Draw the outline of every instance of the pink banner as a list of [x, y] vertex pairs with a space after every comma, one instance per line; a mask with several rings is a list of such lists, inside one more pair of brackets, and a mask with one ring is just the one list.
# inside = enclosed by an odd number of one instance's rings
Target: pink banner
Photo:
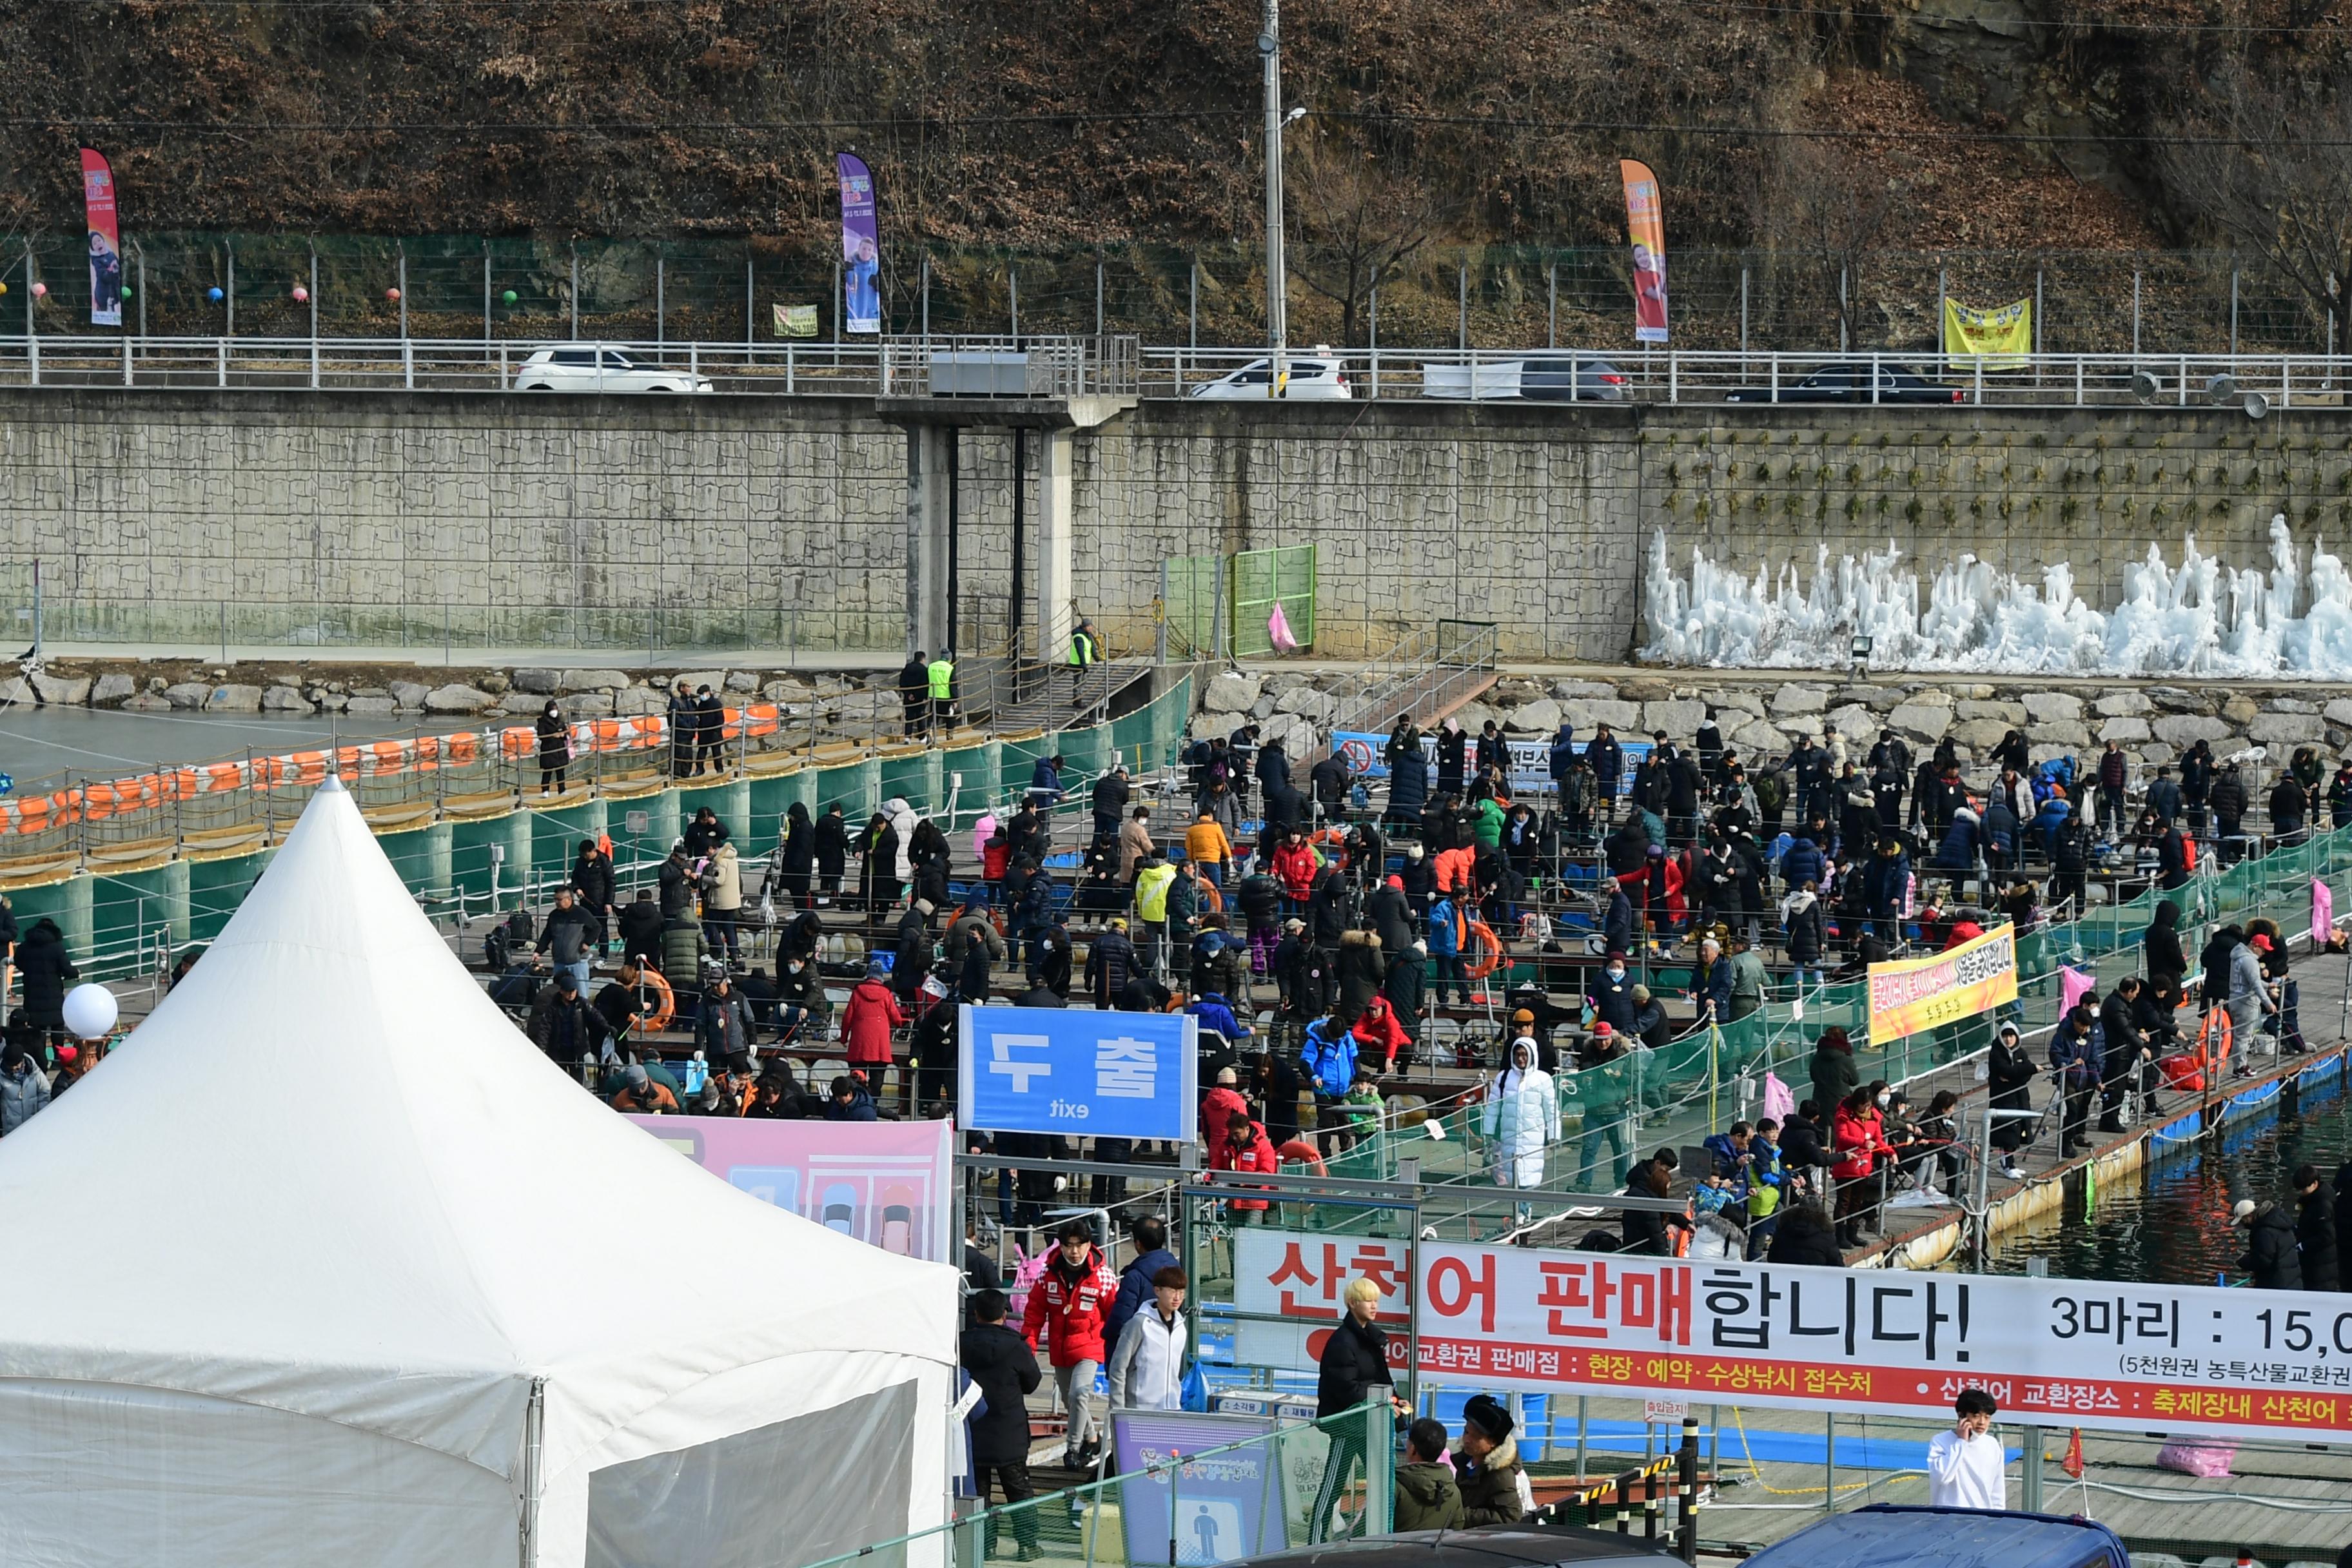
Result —
[[2312, 883], [2312, 941], [2315, 949], [2324, 944], [2332, 931], [2333, 922], [2333, 892], [2324, 881], [2315, 879]]
[[2077, 1003], [2095, 991], [2096, 984], [2095, 976], [2072, 966], [2063, 966], [2061, 973], [2061, 1015], [2072, 1010]]
[[857, 1122], [754, 1120], [712, 1117], [630, 1115], [631, 1121], [738, 1189], [840, 1232], [904, 1256], [961, 1265], [952, 1165], [952, 1123], [949, 1121]]

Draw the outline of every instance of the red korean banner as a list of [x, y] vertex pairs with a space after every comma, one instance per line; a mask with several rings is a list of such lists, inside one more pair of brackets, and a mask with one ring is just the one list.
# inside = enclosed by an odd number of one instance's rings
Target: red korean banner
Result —
[[2352, 1297], [2210, 1288], [1745, 1264], [1242, 1229], [1236, 1233], [1237, 1362], [1306, 1371], [1315, 1366], [1351, 1278], [1371, 1278], [1384, 1292], [1392, 1365], [1404, 1370], [1408, 1307], [1418, 1330], [1418, 1376], [1448, 1385], [1630, 1396], [1663, 1395], [1799, 1409], [1840, 1408], [1931, 1419], [1947, 1416], [1960, 1389], [1982, 1387], [2011, 1420], [2055, 1426], [2341, 1441], [2352, 1433]]
[[1643, 343], [1666, 343], [1669, 340], [1662, 195], [1657, 177], [1644, 163], [1622, 159], [1621, 173], [1627, 214], [1627, 236], [1631, 247], [1636, 316], [1636, 342]]
[[85, 197], [90, 286], [90, 319], [92, 325], [121, 326], [122, 320], [122, 267], [116, 191], [109, 161], [99, 152], [83, 147], [80, 155]]

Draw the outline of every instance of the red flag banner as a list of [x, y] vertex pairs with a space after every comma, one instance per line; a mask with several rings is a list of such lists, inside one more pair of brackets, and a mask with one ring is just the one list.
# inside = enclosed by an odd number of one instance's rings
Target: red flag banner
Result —
[[110, 164], [103, 153], [83, 147], [80, 155], [85, 193], [90, 281], [90, 321], [93, 325], [120, 327], [122, 321], [122, 269], [116, 190]]
[[1668, 313], [1662, 200], [1658, 180], [1647, 164], [1633, 160], [1620, 161], [1627, 216], [1627, 231], [1632, 252], [1637, 342], [1664, 343], [1668, 342]]

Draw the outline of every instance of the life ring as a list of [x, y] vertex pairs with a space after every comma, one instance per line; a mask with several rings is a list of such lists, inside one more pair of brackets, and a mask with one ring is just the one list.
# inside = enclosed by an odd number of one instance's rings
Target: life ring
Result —
[[1207, 910], [1211, 912], [1223, 912], [1225, 907], [1218, 884], [1206, 878], [1195, 876], [1194, 879], [1198, 897], [1205, 902]]
[[1286, 1163], [1293, 1163], [1304, 1164], [1318, 1175], [1328, 1174], [1326, 1163], [1315, 1144], [1303, 1139], [1293, 1139], [1283, 1143], [1276, 1152], [1279, 1162]]
[[656, 1009], [642, 1017], [643, 1027], [647, 1033], [665, 1030], [674, 1019], [676, 1005], [675, 992], [664, 975], [656, 968], [641, 967], [641, 982], [651, 987], [657, 996]]
[[1483, 955], [1478, 962], [1465, 965], [1465, 973], [1469, 978], [1482, 980], [1493, 973], [1501, 963], [1503, 954], [1502, 944], [1493, 929], [1481, 919], [1469, 921], [1468, 938]]

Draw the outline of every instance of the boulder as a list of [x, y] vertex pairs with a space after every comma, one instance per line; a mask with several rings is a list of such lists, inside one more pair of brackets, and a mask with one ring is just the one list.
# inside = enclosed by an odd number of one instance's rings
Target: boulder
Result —
[[1643, 721], [1645, 733], [1663, 731], [1676, 744], [1688, 744], [1706, 716], [1704, 704], [1694, 699], [1667, 699], [1644, 702]]
[[1611, 683], [1581, 679], [1562, 679], [1552, 683], [1551, 693], [1555, 698], [1563, 700], [1580, 699], [1615, 700], [1619, 695], [1616, 686]]
[[342, 692], [320, 692], [315, 700], [315, 704], [320, 711], [340, 713], [346, 711], [351, 699]]
[[[665, 689], [674, 691], [679, 682], [685, 682], [689, 692], [698, 693], [700, 688], [707, 685], [717, 690], [724, 685], [725, 670], [684, 671], [664, 678], [662, 684]], [[895, 690], [896, 678], [894, 671], [883, 677], [884, 684]]]
[[1507, 727], [1515, 731], [1548, 735], [1556, 731], [1562, 721], [1563, 711], [1560, 704], [1549, 698], [1540, 698], [1524, 703], [1510, 711], [1507, 718]]
[[560, 673], [559, 689], [562, 692], [587, 690], [609, 690], [625, 688], [632, 684], [631, 677], [618, 669], [603, 668], [565, 669]]
[[2241, 694], [2231, 696], [2223, 702], [2221, 717], [2229, 723], [2242, 728], [2250, 724], [2261, 714], [2262, 709], [2253, 700]]
[[1741, 753], [1743, 760], [1750, 763], [1761, 757], [1777, 756], [1787, 749], [1788, 742], [1780, 731], [1773, 725], [1760, 720], [1749, 720], [1735, 732], [1727, 734], [1727, 742]]
[[2077, 723], [2082, 719], [2082, 704], [2080, 699], [2069, 693], [2052, 691], [2023, 692], [2021, 700], [2032, 721], [2038, 725], [2046, 722]]
[[2087, 729], [2080, 721], [2054, 721], [2033, 723], [2026, 731], [2030, 752], [2038, 762], [2044, 748], [2052, 754], [2079, 751], [2090, 744]]
[[1951, 730], [1950, 734], [1956, 744], [1973, 752], [1986, 752], [1998, 744], [2013, 726], [1999, 719], [1974, 718], [1961, 720]]
[[2029, 764], [2035, 765], [2053, 758], [2074, 756], [2080, 749], [2081, 743], [2069, 743], [2032, 738], [2029, 740]]
[[1465, 703], [1450, 716], [1462, 729], [1475, 738], [1483, 731], [1484, 725], [1491, 721], [1499, 724], [1501, 715], [1483, 702], [1474, 701]]
[[2137, 750], [2143, 763], [2148, 766], [2170, 764], [2177, 761], [2179, 753], [2173, 747], [2158, 741], [2150, 741], [2142, 743]]
[[1828, 693], [1825, 688], [1788, 682], [1778, 688], [1769, 698], [1769, 710], [1773, 716], [1781, 718], [1824, 712]]
[[2135, 714], [2107, 718], [2097, 731], [2097, 739], [2103, 743], [2112, 741], [2129, 746], [2150, 740], [2152, 735], [2148, 721]]
[[52, 705], [68, 706], [82, 706], [88, 703], [93, 682], [88, 678], [58, 676], [44, 672], [32, 677], [34, 686], [43, 700]]
[[2316, 715], [2266, 713], [2254, 717], [2246, 729], [2250, 740], [2267, 746], [2281, 745], [2317, 744], [2325, 739], [2325, 723]]
[[2324, 710], [2319, 704], [2299, 699], [2275, 696], [2267, 700], [2266, 706], [2270, 712], [2303, 715], [2319, 714]]
[[1953, 712], [1948, 703], [1934, 703], [1916, 700], [1903, 703], [1887, 715], [1886, 725], [1905, 733], [1933, 742], [1940, 739], [1952, 723]]
[[1673, 700], [1675, 689], [1670, 681], [1655, 676], [1644, 675], [1632, 678], [1620, 682], [1617, 695], [1624, 700], [1644, 703]]
[[1211, 713], [1228, 714], [1248, 711], [1257, 700], [1264, 685], [1258, 678], [1236, 671], [1227, 670], [1219, 673], [1210, 680], [1202, 697], [1202, 708]]
[[2151, 727], [2156, 737], [2172, 746], [2185, 749], [2200, 740], [2217, 744], [2229, 739], [2233, 733], [2231, 726], [2218, 719], [2201, 716], [2175, 714], [2156, 718]]
[[2096, 713], [2104, 718], [2144, 716], [2153, 710], [2154, 705], [2146, 694], [2137, 689], [2125, 689], [2109, 692], [2098, 698], [2094, 704]]
[[[172, 706], [168, 700], [160, 694], [142, 692], [123, 701], [121, 708], [125, 711], [142, 712], [168, 712]], [[0, 697], [5, 697], [5, 689], [0, 689]]]
[[555, 695], [563, 689], [563, 671], [543, 668], [517, 668], [511, 671], [510, 678], [513, 689], [521, 693], [541, 695]]
[[20, 676], [0, 680], [0, 708], [20, 705], [29, 706], [35, 701], [29, 684]]
[[1955, 714], [1960, 721], [1985, 720], [1997, 721], [2007, 727], [2022, 727], [2027, 721], [2028, 716], [2022, 704], [2012, 701], [1971, 699], [1961, 700], [1955, 705]]
[[1301, 716], [1314, 724], [1328, 723], [1337, 707], [1337, 700], [1310, 686], [1301, 685], [1280, 694], [1276, 702], [1276, 713]]
[[346, 711], [354, 716], [383, 717], [393, 715], [399, 711], [399, 704], [389, 696], [356, 695], [349, 699]]
[[664, 713], [667, 706], [666, 693], [659, 689], [647, 685], [629, 685], [612, 692], [612, 713], [618, 717], [634, 717]]
[[[520, 691], [510, 691], [497, 701], [496, 711], [507, 716], [534, 716], [541, 710], [547, 699], [546, 695]], [[567, 703], [562, 710], [568, 714], [572, 711]]]
[[1270, 692], [1262, 692], [1250, 708], [1249, 714], [1251, 719], [1261, 722], [1274, 715], [1276, 695]]
[[1641, 712], [1636, 703], [1612, 699], [1588, 698], [1566, 700], [1563, 703], [1564, 715], [1574, 724], [1580, 738], [1589, 738], [1599, 725], [1607, 724], [1622, 738], [1635, 731], [1640, 725]]
[[1745, 687], [1707, 693], [1706, 700], [1717, 710], [1719, 727], [1728, 730], [1727, 721], [1741, 713], [1759, 718], [1766, 713], [1762, 693]]
[[268, 688], [264, 696], [262, 704], [264, 710], [307, 714], [315, 711], [313, 703], [297, 688], [280, 685]]
[[223, 712], [261, 712], [265, 692], [260, 686], [232, 683], [226, 683], [212, 689], [205, 706], [207, 711]]
[[391, 695], [400, 709], [411, 710], [419, 710], [425, 706], [430, 689], [417, 682], [396, 680], [391, 683]]
[[202, 710], [210, 699], [213, 689], [208, 684], [192, 681], [174, 683], [166, 688], [162, 694], [168, 701], [172, 708], [179, 710]]
[[1188, 734], [1192, 739], [1200, 740], [1221, 738], [1228, 732], [1230, 727], [1224, 715], [1204, 709], [1192, 714], [1188, 722]]
[[107, 707], [120, 703], [131, 697], [137, 690], [137, 685], [132, 677], [125, 673], [114, 672], [101, 675], [95, 680], [89, 699], [90, 704], [95, 707]]
[[581, 719], [610, 717], [614, 710], [614, 700], [611, 694], [599, 691], [582, 693], [567, 698], [563, 700], [563, 710], [567, 716], [576, 721]]
[[1866, 706], [1857, 703], [1851, 703], [1831, 710], [1826, 716], [1827, 723], [1825, 728], [1844, 737], [1850, 742], [1867, 740], [1875, 736], [1881, 726], [1876, 715]]
[[476, 687], [455, 683], [434, 689], [425, 695], [424, 705], [427, 712], [461, 715], [480, 713], [493, 705], [494, 700], [491, 694]]

